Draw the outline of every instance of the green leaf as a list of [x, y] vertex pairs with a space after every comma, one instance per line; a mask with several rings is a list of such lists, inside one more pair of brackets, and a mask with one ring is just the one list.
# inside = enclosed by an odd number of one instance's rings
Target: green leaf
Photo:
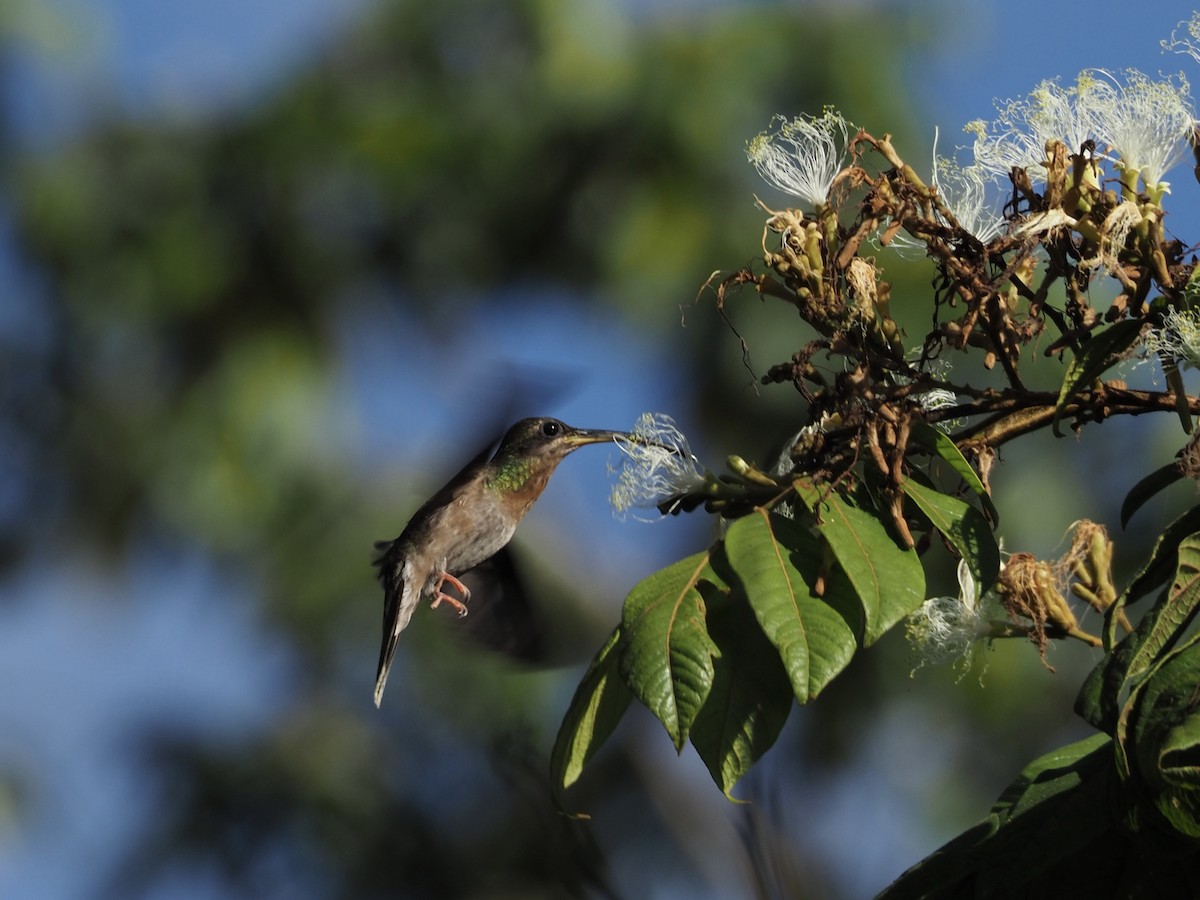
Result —
[[966, 561], [974, 579], [980, 596], [992, 586], [999, 572], [1000, 560], [999, 548], [988, 522], [979, 511], [966, 502], [939, 492], [910, 478], [904, 481], [900, 487]]
[[[1164, 781], [1168, 784], [1195, 793], [1200, 786], [1200, 716], [1193, 713], [1167, 732], [1159, 749], [1158, 766]], [[1197, 681], [1194, 677], [1188, 686], [1194, 691]], [[1200, 674], [1193, 671], [1192, 676]]]
[[1114, 842], [1129, 843], [1119, 831], [1110, 800], [1114, 780], [1110, 739], [1103, 735], [1095, 735], [1042, 756], [1027, 766], [999, 798], [989, 817], [904, 873], [900, 878], [879, 895], [880, 900], [934, 900], [938, 898], [1113, 897], [1122, 896], [1118, 889], [1111, 893], [1103, 888], [1119, 881], [1104, 865], [1110, 856], [1125, 864], [1107, 845]]
[[1095, 752], [1111, 745], [1111, 740], [1107, 735], [1100, 733], [1046, 753], [1025, 767], [1017, 778], [1004, 791], [993, 807], [1002, 822], [1022, 814], [1035, 806], [1072, 787], [1079, 782], [1078, 767], [1080, 760]]
[[1135, 602], [1172, 576], [1178, 563], [1177, 547], [1185, 537], [1200, 530], [1200, 505], [1188, 510], [1167, 526], [1158, 538], [1147, 562], [1131, 581], [1107, 615], [1110, 631], [1114, 630], [1116, 614], [1124, 607]]
[[629, 706], [632, 695], [620, 677], [618, 670], [621, 646], [621, 634], [619, 626], [612, 633], [590, 664], [575, 692], [559, 730], [551, 756], [551, 781], [557, 801], [562, 791], [577, 780], [584, 766], [611, 734]]
[[1144, 617], [1143, 621], [1149, 620], [1150, 626], [1131, 658], [1125, 677], [1129, 681], [1136, 681], [1160, 658], [1163, 650], [1176, 641], [1200, 609], [1200, 534], [1193, 534], [1181, 541], [1177, 551], [1178, 565], [1173, 583], [1164, 601]]
[[[1177, 562], [1176, 574], [1171, 587], [1143, 617], [1135, 630], [1107, 653], [1087, 677], [1076, 702], [1076, 711], [1093, 726], [1120, 736], [1119, 712], [1125, 688], [1138, 684], [1161, 660], [1166, 649], [1175, 642], [1200, 610], [1200, 533], [1182, 538], [1168, 553], [1161, 540], [1153, 555], [1174, 558]], [[1125, 595], [1133, 588], [1132, 584], [1113, 606], [1118, 610], [1126, 605]]]
[[1147, 797], [1164, 821], [1165, 829], [1152, 817], [1141, 820], [1158, 834], [1165, 831], [1168, 838], [1181, 834], [1192, 840], [1200, 836], [1200, 711], [1196, 694], [1200, 683], [1200, 646], [1193, 642], [1178, 652], [1170, 654], [1131, 698], [1126, 757], [1129, 761], [1128, 781], [1132, 783], [1135, 796]]
[[974, 469], [951, 438], [943, 432], [926, 422], [915, 422], [911, 430], [911, 440], [940, 456], [964, 481], [971, 490], [979, 497], [988, 518], [994, 526], [999, 523], [999, 516], [989, 493]]
[[[1089, 724], [1098, 729], [1109, 734], [1114, 734], [1119, 711], [1118, 698], [1119, 688], [1111, 688], [1113, 657], [1111, 653], [1105, 655], [1086, 677], [1075, 700], [1074, 711]], [[1116, 678], [1117, 684], [1120, 685], [1120, 679]]]
[[812, 511], [818, 515], [818, 527], [862, 602], [865, 621], [863, 645], [869, 646], [899, 621], [919, 607], [924, 600], [925, 582], [923, 568], [915, 550], [898, 546], [877, 512], [865, 510], [853, 505], [834, 491], [827, 492], [803, 481], [796, 481], [796, 490]]
[[1084, 897], [1102, 900], [1135, 897], [1200, 897], [1200, 855], [1194, 842], [1180, 840], [1178, 833], [1161, 829], [1132, 838], [1127, 823], [1145, 820], [1145, 811], [1157, 817], [1154, 809], [1130, 809], [1130, 796], [1119, 787], [1113, 762], [1112, 741], [1098, 734], [1044, 756], [1029, 765], [999, 799], [990, 816], [906, 872], [879, 896], [882, 900], [922, 900]]
[[697, 585], [703, 580], [720, 584], [710, 565], [710, 553], [706, 551], [682, 560], [642, 581], [629, 594], [623, 608], [621, 630], [625, 645], [621, 660], [620, 671], [631, 691], [663, 724], [678, 750], [682, 749], [694, 719], [707, 698], [713, 679], [713, 657], [720, 652], [708, 634], [705, 622], [705, 605]]
[[1122, 529], [1126, 528], [1130, 519], [1137, 510], [1156, 494], [1182, 478], [1183, 474], [1177, 462], [1173, 462], [1159, 468], [1142, 479], [1130, 490], [1124, 499], [1120, 513], [1120, 520]]
[[787, 674], [741, 593], [728, 594], [702, 583], [708, 610], [708, 631], [721, 652], [714, 660], [714, 678], [708, 698], [693, 723], [690, 739], [716, 783], [730, 800], [733, 786], [775, 742], [792, 708], [793, 697]]
[[1160, 358], [1163, 362], [1163, 368], [1166, 381], [1175, 402], [1175, 406], [1183, 431], [1187, 434], [1192, 434], [1192, 426], [1189, 399], [1182, 376], [1174, 359], [1160, 353]]
[[1200, 533], [1186, 538], [1178, 546], [1176, 553], [1178, 564], [1173, 584], [1160, 601], [1143, 617], [1136, 630], [1117, 647], [1112, 656], [1116, 663], [1115, 676], [1121, 677], [1118, 691], [1127, 684], [1136, 684], [1162, 659], [1165, 650], [1175, 641], [1200, 609], [1200, 590], [1197, 585], [1200, 578]]
[[745, 592], [758, 623], [782, 661], [797, 701], [803, 704], [815, 697], [850, 661], [865, 624], [861, 601], [843, 572], [826, 572], [824, 597], [816, 595], [815, 586], [826, 566], [824, 542], [806, 527], [783, 517], [758, 510], [732, 523], [725, 538], [725, 554]]
[[1064, 377], [1059, 393], [1052, 423], [1052, 429], [1055, 435], [1061, 437], [1059, 422], [1066, 406], [1082, 387], [1089, 385], [1120, 358], [1121, 354], [1138, 339], [1142, 325], [1141, 319], [1124, 319], [1109, 326], [1098, 334], [1094, 334], [1077, 352]]

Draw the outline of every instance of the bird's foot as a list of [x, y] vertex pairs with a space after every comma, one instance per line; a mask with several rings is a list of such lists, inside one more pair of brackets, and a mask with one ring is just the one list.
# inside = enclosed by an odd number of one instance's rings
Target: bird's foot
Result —
[[[466, 604], [470, 598], [471, 592], [459, 579], [447, 572], [441, 572], [436, 586], [431, 608], [436, 608], [443, 600], [456, 610], [459, 618], [465, 617], [468, 613]], [[448, 583], [462, 595], [462, 601], [444, 592], [441, 588]]]
[[459, 618], [465, 617], [468, 613], [468, 609], [465, 603], [443, 592], [438, 592], [434, 597], [430, 607], [435, 608], [443, 601], [447, 602], [450, 606], [456, 610]]

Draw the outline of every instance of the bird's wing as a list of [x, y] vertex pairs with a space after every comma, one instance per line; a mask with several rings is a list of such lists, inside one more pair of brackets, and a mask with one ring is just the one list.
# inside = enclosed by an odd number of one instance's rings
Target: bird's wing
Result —
[[477, 641], [489, 649], [503, 654], [511, 659], [533, 664], [545, 662], [544, 644], [546, 621], [529, 596], [527, 582], [519, 571], [510, 547], [506, 547], [461, 575], [461, 579], [471, 592], [471, 614], [454, 630]]
[[489, 459], [498, 441], [493, 440], [478, 453], [453, 477], [424, 503], [411, 517], [409, 528], [413, 527], [413, 523], [429, 522], [432, 518], [430, 512], [449, 505], [461, 490], [466, 486], [480, 466]]

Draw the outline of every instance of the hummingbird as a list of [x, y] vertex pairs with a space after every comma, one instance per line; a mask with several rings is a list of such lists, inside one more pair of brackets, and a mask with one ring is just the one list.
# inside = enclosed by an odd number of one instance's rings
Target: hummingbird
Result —
[[[380, 552], [376, 560], [385, 596], [382, 639], [374, 696], [375, 705], [379, 707], [400, 636], [421, 600], [428, 596], [434, 609], [444, 602], [462, 617], [467, 615], [470, 591], [459, 577], [495, 556], [509, 543], [518, 524], [541, 495], [557, 466], [568, 454], [582, 446], [621, 439], [640, 441], [634, 435], [617, 431], [577, 429], [555, 418], [526, 418], [509, 427], [490, 459], [486, 448], [417, 510], [396, 539], [375, 544]], [[451, 587], [459, 596], [446, 592]]]

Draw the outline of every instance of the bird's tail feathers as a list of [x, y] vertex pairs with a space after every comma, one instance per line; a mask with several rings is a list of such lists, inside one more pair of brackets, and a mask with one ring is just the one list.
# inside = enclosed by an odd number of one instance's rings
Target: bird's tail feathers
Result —
[[379, 707], [397, 648], [400, 634], [408, 626], [419, 599], [415, 594], [417, 587], [413, 585], [411, 578], [405, 580], [399, 566], [396, 572], [388, 580], [387, 585], [383, 629], [383, 637], [377, 671], [377, 677], [374, 695], [375, 706]]

